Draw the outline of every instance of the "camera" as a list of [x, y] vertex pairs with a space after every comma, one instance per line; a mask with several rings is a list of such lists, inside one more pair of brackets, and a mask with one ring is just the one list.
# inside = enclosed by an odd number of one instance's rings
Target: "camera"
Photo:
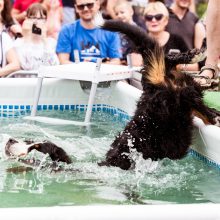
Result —
[[33, 24], [32, 29], [32, 33], [34, 34], [41, 35], [42, 33], [42, 32], [41, 28], [37, 27], [36, 24]]

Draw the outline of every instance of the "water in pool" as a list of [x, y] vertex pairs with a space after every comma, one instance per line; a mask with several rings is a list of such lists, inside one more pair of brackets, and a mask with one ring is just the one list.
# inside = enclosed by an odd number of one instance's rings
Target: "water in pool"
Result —
[[[220, 203], [220, 190], [219, 186], [220, 178], [220, 174], [219, 170], [206, 164], [190, 155], [183, 159], [178, 161], [172, 161], [168, 159], [164, 159], [157, 164], [151, 164], [151, 161], [144, 161], [139, 158], [136, 169], [129, 171], [124, 171], [118, 168], [112, 167], [98, 167], [97, 162], [102, 160], [111, 143], [118, 132], [123, 129], [125, 123], [121, 122], [117, 117], [101, 112], [94, 112], [92, 118], [92, 124], [89, 128], [74, 126], [56, 126], [30, 122], [20, 118], [5, 118], [0, 119], [0, 142], [1, 146], [0, 157], [0, 207], [21, 207], [69, 205], [119, 204], [150, 204], [173, 203]], [[28, 172], [21, 171], [23, 165], [17, 161], [5, 160], [2, 155], [3, 145], [2, 147], [4, 133], [17, 138], [30, 139], [38, 141], [49, 140], [66, 150], [73, 160], [73, 164], [69, 165], [59, 164], [66, 167], [67, 171], [55, 172], [48, 168], [32, 167]], [[66, 111], [61, 114], [66, 118], [70, 118], [79, 120], [83, 120], [84, 116], [84, 112], [72, 112]], [[33, 152], [29, 157], [34, 156], [41, 160], [42, 167], [46, 164], [50, 163], [50, 159], [46, 156], [38, 152]], [[10, 172], [10, 167], [20, 167], [20, 172]], [[55, 116], [61, 113], [55, 112]]]

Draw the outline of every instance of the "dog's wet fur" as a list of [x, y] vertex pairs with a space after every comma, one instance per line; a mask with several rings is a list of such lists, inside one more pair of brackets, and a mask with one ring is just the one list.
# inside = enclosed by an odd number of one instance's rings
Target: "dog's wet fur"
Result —
[[141, 97], [137, 104], [137, 108], [132, 119], [126, 126], [123, 132], [119, 133], [115, 139], [106, 155], [106, 159], [98, 164], [101, 166], [115, 166], [127, 170], [135, 166], [135, 161], [132, 160], [131, 153], [134, 150], [142, 154], [144, 159], [148, 159], [157, 160], [167, 158], [174, 160], [183, 158], [187, 153], [192, 142], [193, 130], [193, 119], [194, 115], [198, 116], [203, 119], [206, 123], [215, 124], [219, 123], [219, 119], [220, 113], [216, 110], [210, 108], [203, 103], [203, 91], [199, 84], [194, 81], [192, 77], [186, 74], [177, 72], [174, 67], [178, 64], [190, 63], [203, 51], [197, 50], [191, 50], [185, 53], [170, 55], [165, 56], [163, 50], [156, 41], [149, 37], [143, 30], [136, 26], [123, 23], [123, 22], [109, 20], [104, 23], [101, 28], [115, 32], [119, 32], [128, 36], [134, 43], [136, 51], [142, 55], [143, 59], [144, 65], [141, 71], [142, 75], [142, 80], [143, 92]]

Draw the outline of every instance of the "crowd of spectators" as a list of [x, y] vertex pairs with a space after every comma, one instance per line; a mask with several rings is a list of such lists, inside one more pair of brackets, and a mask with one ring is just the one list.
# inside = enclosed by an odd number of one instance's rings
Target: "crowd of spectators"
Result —
[[[0, 76], [3, 77], [14, 71], [19, 69], [28, 70], [36, 70], [42, 65], [53, 65], [70, 63], [75, 61], [75, 50], [79, 55], [80, 61], [90, 62], [95, 62], [98, 57], [103, 58], [103, 62], [117, 64], [126, 64], [126, 56], [131, 53], [132, 64], [136, 66], [142, 65], [142, 59], [140, 55], [133, 52], [129, 40], [119, 34], [95, 28], [92, 21], [96, 13], [100, 11], [105, 19], [117, 19], [135, 25], [139, 26], [157, 40], [164, 49], [166, 54], [173, 50], [183, 52], [189, 49], [196, 48], [200, 48], [205, 38], [205, 26], [199, 19], [195, 12], [195, 4], [194, 0], [146, 0], [143, 6], [143, 1], [133, 0], [26, 0], [0, 0], [1, 21], [0, 22], [1, 33], [0, 37], [1, 49], [0, 57], [1, 63]], [[201, 67], [197, 65], [187, 65], [188, 70], [198, 71]]]

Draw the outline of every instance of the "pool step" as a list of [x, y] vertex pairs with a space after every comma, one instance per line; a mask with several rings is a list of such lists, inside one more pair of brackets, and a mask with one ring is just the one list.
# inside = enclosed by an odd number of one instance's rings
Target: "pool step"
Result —
[[46, 117], [38, 116], [27, 116], [23, 118], [27, 120], [35, 121], [43, 123], [58, 125], [72, 125], [83, 126], [87, 126], [91, 124], [92, 123], [88, 123], [79, 121], [75, 121], [62, 119]]

